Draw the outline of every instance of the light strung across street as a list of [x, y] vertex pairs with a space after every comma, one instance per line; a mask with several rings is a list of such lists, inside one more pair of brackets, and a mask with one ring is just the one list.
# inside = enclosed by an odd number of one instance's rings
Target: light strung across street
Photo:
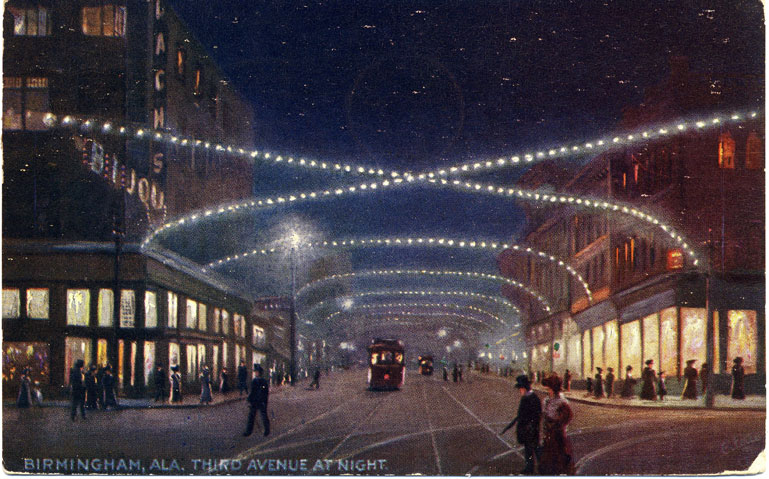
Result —
[[447, 276], [473, 280], [478, 279], [504, 283], [509, 284], [525, 292], [539, 302], [543, 310], [550, 313], [550, 307], [548, 301], [538, 292], [515, 280], [491, 274], [467, 271], [429, 270], [390, 269], [388, 270], [369, 270], [357, 272], [337, 274], [331, 275], [317, 279], [305, 285], [297, 291], [297, 298], [307, 290], [320, 284], [331, 281], [342, 279], [377, 276], [388, 276], [411, 275], [431, 276], [436, 277]]
[[640, 130], [603, 137], [598, 139], [578, 141], [571, 144], [560, 145], [538, 150], [531, 149], [518, 154], [490, 159], [470, 161], [439, 169], [417, 174], [418, 179], [452, 176], [457, 176], [470, 173], [490, 171], [502, 168], [521, 166], [527, 166], [533, 163], [550, 159], [586, 154], [595, 154], [619, 147], [624, 147], [682, 134], [691, 131], [699, 131], [720, 126], [731, 123], [739, 123], [758, 117], [758, 111], [747, 112], [726, 114], [714, 114], [695, 119], [683, 119]]
[[[355, 316], [355, 322], [365, 322], [365, 319], [371, 317], [384, 316], [394, 321], [398, 321], [400, 317], [439, 318], [447, 318], [452, 317], [475, 323], [489, 330], [495, 329], [486, 322], [467, 314], [446, 312], [448, 313], [431, 313], [409, 312], [403, 312], [387, 311], [385, 312], [367, 312], [365, 315]], [[337, 311], [328, 315], [324, 320], [325, 324], [344, 314], [350, 314], [346, 311]]]
[[[438, 247], [498, 251], [508, 249], [540, 259], [549, 261], [557, 267], [566, 270], [584, 289], [590, 302], [592, 303], [592, 293], [587, 282], [573, 267], [561, 259], [545, 252], [534, 249], [530, 247], [491, 240], [463, 239], [439, 237], [379, 237], [375, 238], [359, 238], [319, 241], [299, 245], [299, 247], [311, 249], [325, 248], [376, 247]], [[277, 248], [255, 248], [250, 250], [213, 261], [207, 264], [205, 268], [214, 268], [223, 266], [233, 262], [260, 255], [265, 256], [276, 252]]]

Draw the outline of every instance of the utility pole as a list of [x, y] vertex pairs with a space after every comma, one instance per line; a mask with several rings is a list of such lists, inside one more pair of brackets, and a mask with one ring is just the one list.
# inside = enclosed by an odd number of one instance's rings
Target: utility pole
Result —
[[290, 381], [290, 385], [294, 387], [296, 380], [296, 307], [295, 302], [296, 292], [295, 275], [296, 277], [295, 254], [295, 248], [292, 246], [290, 256], [291, 294], [290, 317], [290, 330], [289, 334], [290, 346], [290, 363], [289, 367]]
[[708, 255], [705, 276], [705, 291], [706, 345], [706, 362], [708, 366], [705, 377], [701, 378], [707, 385], [705, 392], [705, 403], [707, 408], [714, 408], [714, 395], [713, 372], [715, 363], [714, 359], [714, 333], [713, 310], [712, 303], [710, 299], [712, 284], [712, 231], [709, 227], [708, 234]]

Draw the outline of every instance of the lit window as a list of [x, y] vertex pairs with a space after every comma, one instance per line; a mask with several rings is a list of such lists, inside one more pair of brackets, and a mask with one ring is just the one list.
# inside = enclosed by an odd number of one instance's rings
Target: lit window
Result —
[[198, 312], [197, 303], [193, 300], [187, 298], [186, 305], [186, 327], [190, 329], [196, 329], [197, 325], [198, 318], [197, 317]]
[[126, 24], [126, 6], [105, 5], [93, 7], [82, 7], [82, 30], [85, 35], [94, 36], [124, 37]]
[[26, 303], [27, 317], [31, 319], [49, 319], [49, 290], [46, 288], [31, 288], [26, 291], [27, 299]]
[[19, 289], [3, 288], [2, 295], [2, 319], [12, 319], [20, 317], [20, 293]]
[[230, 326], [229, 318], [229, 314], [226, 310], [222, 310], [221, 315], [222, 326], [221, 330], [224, 335], [228, 335], [229, 333], [229, 324]]
[[761, 169], [763, 166], [763, 149], [762, 140], [755, 131], [750, 131], [747, 141], [746, 154], [746, 169]]
[[186, 347], [186, 357], [187, 361], [186, 368], [186, 377], [187, 381], [193, 381], [197, 379], [197, 367], [198, 363], [197, 358], [197, 345], [193, 344], [187, 344]]
[[203, 331], [207, 330], [207, 306], [202, 303], [198, 303], [198, 328]]
[[185, 73], [186, 59], [186, 53], [183, 48], [179, 47], [177, 50], [176, 59], [176, 72], [179, 77], [184, 77]]
[[200, 95], [202, 92], [202, 70], [199, 66], [195, 71], [194, 84], [193, 93], [196, 95]]
[[265, 330], [261, 327], [254, 325], [253, 324], [252, 331], [253, 336], [252, 340], [254, 345], [260, 345], [264, 344], [265, 338]]
[[48, 85], [48, 79], [44, 77], [31, 77], [24, 79], [20, 77], [5, 77], [3, 87], [3, 130], [46, 130], [45, 117], [50, 111], [50, 105]]
[[109, 327], [113, 325], [114, 315], [114, 295], [112, 289], [100, 289], [98, 299], [98, 327]]
[[174, 293], [169, 291], [167, 294], [168, 302], [168, 308], [167, 312], [168, 328], [178, 328], [178, 296]]
[[145, 316], [145, 327], [149, 328], [153, 328], [157, 327], [157, 294], [152, 291], [146, 291], [145, 294], [144, 306]]
[[721, 133], [719, 140], [718, 163], [719, 168], [727, 168], [732, 169], [734, 168], [735, 146], [735, 142], [729, 132]]
[[213, 323], [214, 333], [219, 333], [220, 329], [221, 314], [221, 310], [218, 308], [214, 308], [214, 313]]
[[14, 27], [13, 31], [15, 36], [46, 36], [51, 34], [51, 25], [47, 9], [39, 6], [28, 8], [13, 7], [9, 6], [8, 11], [13, 17], [14, 23]]
[[90, 304], [90, 293], [88, 289], [67, 289], [67, 325], [84, 326], [88, 326], [89, 322]]
[[120, 327], [135, 327], [135, 292], [132, 290], [121, 290], [120, 313]]

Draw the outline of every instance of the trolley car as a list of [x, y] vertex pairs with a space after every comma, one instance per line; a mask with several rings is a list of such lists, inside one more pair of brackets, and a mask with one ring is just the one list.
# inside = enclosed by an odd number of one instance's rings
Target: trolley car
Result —
[[433, 374], [434, 367], [433, 366], [433, 355], [423, 355], [419, 357], [419, 368], [420, 374], [428, 376]]
[[405, 377], [405, 364], [404, 347], [402, 342], [398, 340], [386, 339], [374, 339], [367, 349], [369, 354], [368, 383], [368, 387], [373, 390], [398, 389], [403, 385]]

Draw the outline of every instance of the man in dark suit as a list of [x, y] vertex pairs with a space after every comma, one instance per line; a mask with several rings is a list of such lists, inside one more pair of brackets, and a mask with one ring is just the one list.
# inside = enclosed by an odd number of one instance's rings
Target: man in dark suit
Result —
[[238, 382], [239, 396], [242, 396], [243, 392], [247, 392], [247, 369], [245, 365], [245, 361], [241, 360], [239, 365], [237, 369], [237, 378]]
[[270, 422], [267, 413], [267, 408], [269, 392], [269, 384], [267, 380], [263, 378], [263, 369], [258, 363], [254, 363], [254, 370], [255, 376], [251, 384], [251, 390], [247, 398], [250, 406], [246, 430], [242, 436], [250, 436], [253, 431], [256, 412], [259, 411], [264, 429], [264, 436], [270, 435]]
[[542, 406], [539, 398], [531, 389], [529, 377], [525, 375], [521, 375], [516, 378], [516, 385], [521, 395], [517, 416], [502, 430], [501, 435], [518, 422], [516, 432], [518, 442], [524, 446], [525, 467], [522, 474], [534, 474], [534, 457], [537, 451], [539, 444], [539, 429], [542, 412]]
[[156, 363], [156, 369], [154, 374], [155, 392], [155, 396], [154, 401], [157, 402], [165, 402], [165, 396], [166, 374], [161, 364], [162, 363]]
[[78, 359], [75, 364], [71, 369], [69, 375], [69, 379], [71, 391], [71, 418], [74, 422], [76, 415], [77, 409], [79, 406], [82, 418], [85, 419], [85, 391], [83, 374], [84, 360]]

